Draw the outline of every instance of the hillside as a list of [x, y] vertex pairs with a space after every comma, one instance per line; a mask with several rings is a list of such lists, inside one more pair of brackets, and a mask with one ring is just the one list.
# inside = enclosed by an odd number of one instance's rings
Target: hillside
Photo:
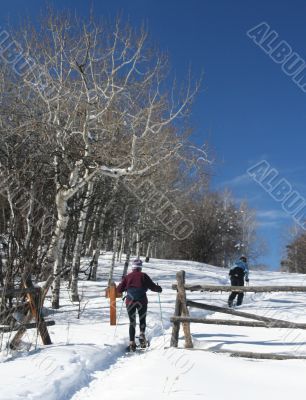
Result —
[[[151, 342], [150, 350], [139, 354], [126, 355], [123, 350], [128, 342], [128, 321], [124, 307], [117, 328], [109, 326], [108, 317], [109, 304], [104, 295], [107, 274], [108, 256], [104, 256], [100, 262], [100, 276], [97, 282], [81, 281], [80, 290], [83, 294], [80, 319], [78, 319], [78, 305], [69, 301], [69, 291], [65, 290], [61, 308], [47, 317], [56, 320], [56, 325], [48, 328], [54, 345], [45, 348], [38, 343], [35, 350], [36, 333], [33, 329], [25, 338], [25, 345], [32, 343], [31, 350], [11, 353], [5, 350], [1, 352], [0, 374], [2, 386], [0, 400], [34, 399], [55, 400], [134, 399], [219, 399], [287, 399], [289, 395], [294, 398], [304, 394], [306, 387], [304, 372], [306, 360], [290, 360], [286, 361], [238, 359], [225, 354], [183, 349], [183, 340], [179, 341], [181, 349], [168, 349], [171, 332], [170, 318], [174, 312], [175, 293], [171, 288], [178, 270], [185, 269], [188, 283], [228, 284], [227, 270], [192, 262], [160, 260], [154, 259], [144, 266], [144, 271], [164, 288], [161, 298], [164, 333], [163, 332], [157, 293], [149, 293], [149, 309], [147, 335]], [[192, 324], [191, 329], [194, 342], [196, 348], [215, 350], [236, 350], [301, 355], [306, 355], [306, 332], [301, 330], [254, 328]], [[272, 294], [247, 294], [244, 303], [239, 309], [253, 313], [296, 322], [306, 322], [306, 297], [301, 293], [276, 293]], [[305, 275], [270, 272], [251, 272], [250, 285], [306, 285]], [[225, 306], [228, 294], [193, 294], [187, 297], [194, 299], [205, 299], [212, 304]], [[202, 311], [191, 310], [191, 314], [201, 316], [211, 314], [208, 318], [220, 318], [220, 315]], [[122, 268], [121, 264], [115, 272], [118, 283]], [[118, 315], [122, 301], [117, 299]], [[50, 304], [48, 297], [46, 304], [47, 310]], [[9, 338], [3, 337], [4, 342]]]

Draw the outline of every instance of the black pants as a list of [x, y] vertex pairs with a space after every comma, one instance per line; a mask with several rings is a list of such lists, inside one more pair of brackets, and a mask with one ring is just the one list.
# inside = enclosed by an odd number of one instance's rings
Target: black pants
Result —
[[144, 333], [146, 328], [146, 324], [147, 304], [143, 304], [139, 302], [135, 303], [133, 303], [126, 306], [130, 322], [129, 329], [130, 342], [131, 341], [135, 341], [136, 318], [136, 311], [138, 311], [140, 328], [140, 333]]
[[[241, 305], [243, 300], [244, 294], [243, 292], [231, 292], [231, 293], [228, 300], [228, 304], [231, 306], [236, 297], [237, 296], [238, 296], [237, 301], [237, 306]], [[230, 278], [231, 282], [231, 286], [244, 286], [244, 277], [237, 277], [233, 276]]]

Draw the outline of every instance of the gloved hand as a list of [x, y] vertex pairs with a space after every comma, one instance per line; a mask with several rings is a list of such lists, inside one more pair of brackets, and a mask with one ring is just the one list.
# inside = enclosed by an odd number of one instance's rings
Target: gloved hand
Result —
[[158, 293], [161, 293], [162, 291], [162, 287], [161, 287], [158, 285], [157, 284], [158, 288]]
[[248, 282], [249, 282], [249, 278], [246, 278], [245, 281]]

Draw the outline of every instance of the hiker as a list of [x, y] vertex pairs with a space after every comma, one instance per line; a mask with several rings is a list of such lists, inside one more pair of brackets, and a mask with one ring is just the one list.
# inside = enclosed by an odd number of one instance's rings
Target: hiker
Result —
[[126, 351], [135, 351], [137, 347], [135, 341], [136, 317], [136, 311], [138, 312], [140, 329], [139, 342], [141, 348], [145, 348], [147, 345], [145, 334], [146, 324], [146, 317], [148, 301], [146, 294], [147, 290], [149, 289], [155, 292], [162, 293], [162, 288], [154, 283], [148, 275], [142, 272], [142, 261], [139, 259], [135, 259], [132, 264], [132, 272], [125, 276], [122, 280], [117, 289], [119, 293], [127, 292], [126, 299], [126, 306], [130, 322], [129, 329], [129, 335], [130, 343]]
[[[231, 286], [244, 286], [244, 281], [249, 282], [249, 270], [246, 256], [242, 255], [235, 263], [231, 268], [229, 272], [230, 279], [231, 281]], [[241, 305], [243, 300], [244, 294], [243, 292], [238, 292], [232, 291], [228, 299], [228, 306], [231, 307], [233, 306], [233, 302], [237, 295], [237, 306]]]

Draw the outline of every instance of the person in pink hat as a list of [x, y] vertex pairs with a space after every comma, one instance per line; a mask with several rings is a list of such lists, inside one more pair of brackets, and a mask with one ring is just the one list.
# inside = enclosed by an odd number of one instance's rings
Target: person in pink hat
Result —
[[155, 292], [161, 293], [162, 289], [159, 285], [155, 284], [147, 274], [142, 272], [142, 261], [139, 259], [135, 259], [132, 264], [132, 272], [126, 275], [118, 286], [117, 291], [120, 293], [127, 292], [126, 297], [126, 306], [130, 322], [129, 327], [129, 335], [130, 343], [126, 351], [135, 351], [137, 346], [135, 342], [136, 322], [136, 312], [138, 312], [140, 329], [139, 342], [141, 347], [145, 348], [147, 345], [145, 334], [146, 326], [146, 318], [148, 303], [148, 299], [146, 293], [148, 289], [149, 289]]

